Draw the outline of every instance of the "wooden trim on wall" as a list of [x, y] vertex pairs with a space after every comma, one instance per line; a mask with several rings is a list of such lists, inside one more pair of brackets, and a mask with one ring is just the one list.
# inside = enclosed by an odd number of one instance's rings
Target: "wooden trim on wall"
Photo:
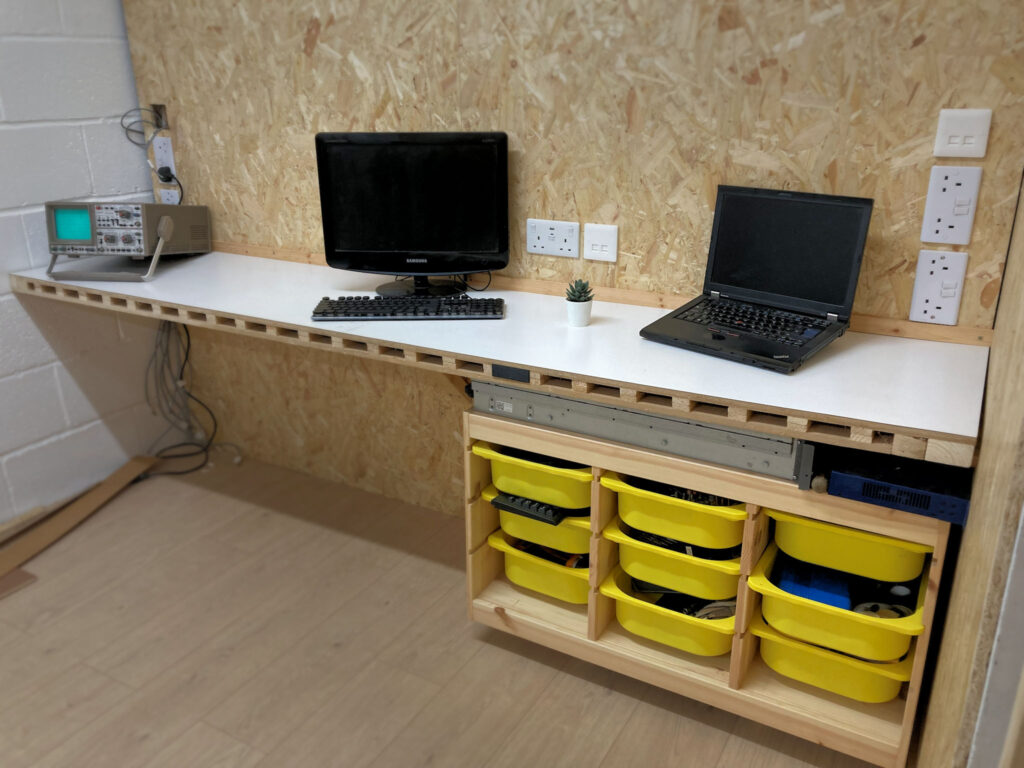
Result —
[[[851, 318], [851, 330], [857, 332], [972, 345], [991, 346], [993, 329], [936, 325], [897, 319], [854, 314]], [[302, 263], [323, 264], [324, 260], [321, 254], [293, 248], [259, 245], [213, 240], [213, 248], [218, 251], [268, 258], [275, 258]], [[609, 302], [660, 308], [668, 310], [681, 306], [692, 297], [609, 287], [596, 288], [600, 300]], [[491, 287], [547, 295], [561, 295], [565, 289], [563, 282], [510, 277], [495, 274], [492, 279]]]
[[966, 765], [970, 753], [1024, 498], [1024, 475], [1019, 471], [1024, 462], [1024, 399], [1020, 397], [1019, 372], [1024, 361], [1024, 262], [1024, 204], [1018, 199], [1016, 232], [1010, 244], [990, 358], [983, 419], [981, 447], [972, 490], [970, 513], [965, 529], [957, 567], [917, 763], [922, 768]]

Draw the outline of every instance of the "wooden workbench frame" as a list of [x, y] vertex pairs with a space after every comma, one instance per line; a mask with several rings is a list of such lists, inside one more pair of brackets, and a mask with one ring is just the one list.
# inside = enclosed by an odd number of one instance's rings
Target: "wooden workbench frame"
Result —
[[[12, 290], [22, 294], [93, 306], [122, 313], [165, 320], [350, 355], [375, 358], [409, 366], [640, 411], [721, 426], [734, 427], [775, 436], [788, 437], [959, 466], [971, 466], [975, 455], [976, 439], [867, 422], [657, 388], [640, 388], [633, 384], [546, 369], [525, 368], [509, 362], [473, 356], [454, 356], [437, 350], [409, 345], [383, 344], [378, 341], [325, 328], [319, 329], [272, 322], [264, 318], [208, 310], [171, 302], [143, 299], [97, 288], [72, 286], [56, 281], [10, 275]], [[495, 364], [517, 368], [529, 381], [514, 381], [493, 374]]]

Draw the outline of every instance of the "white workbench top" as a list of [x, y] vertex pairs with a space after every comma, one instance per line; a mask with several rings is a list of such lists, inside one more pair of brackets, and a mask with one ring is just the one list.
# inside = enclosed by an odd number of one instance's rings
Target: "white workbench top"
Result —
[[[791, 375], [784, 375], [648, 341], [639, 336], [640, 329], [666, 313], [661, 309], [595, 301], [591, 325], [580, 329], [567, 326], [564, 298], [492, 289], [480, 295], [506, 299], [506, 319], [498, 321], [369, 321], [312, 323], [310, 313], [320, 297], [370, 293], [387, 278], [277, 260], [216, 252], [207, 255], [163, 262], [151, 283], [66, 282], [70, 285], [215, 312], [233, 313], [300, 327], [334, 330], [387, 344], [407, 345], [526, 367], [667, 390], [922, 431], [977, 438], [988, 358], [988, 347], [908, 339], [848, 332]], [[49, 282], [43, 268], [16, 273], [26, 277]], [[64, 268], [85, 267], [62, 259]]]

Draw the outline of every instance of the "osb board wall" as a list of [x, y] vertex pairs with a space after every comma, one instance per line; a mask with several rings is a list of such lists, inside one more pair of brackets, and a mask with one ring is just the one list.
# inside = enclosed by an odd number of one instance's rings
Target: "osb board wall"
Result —
[[460, 434], [461, 413], [471, 404], [458, 379], [397, 365], [194, 328], [193, 362], [197, 395], [212, 407], [220, 423], [218, 439], [239, 444], [247, 456], [337, 481], [453, 515], [463, 515], [463, 446]]
[[[126, 0], [126, 19], [141, 103], [162, 102], [169, 106], [178, 167], [191, 201], [212, 207], [216, 240], [266, 247], [281, 257], [324, 261], [312, 139], [317, 130], [506, 130], [511, 144], [513, 254], [508, 276], [557, 280], [580, 274], [603, 286], [692, 296], [702, 283], [716, 185], [723, 182], [873, 197], [876, 205], [854, 312], [903, 320], [908, 314], [929, 167], [938, 111], [944, 107], [992, 107], [994, 115], [988, 155], [983, 162], [982, 189], [960, 317], [961, 326], [991, 328], [1024, 148], [1023, 3], [961, 0], [693, 2], [642, 0], [416, 0], [275, 0]], [[524, 254], [526, 216], [619, 224], [621, 256], [613, 267]]]

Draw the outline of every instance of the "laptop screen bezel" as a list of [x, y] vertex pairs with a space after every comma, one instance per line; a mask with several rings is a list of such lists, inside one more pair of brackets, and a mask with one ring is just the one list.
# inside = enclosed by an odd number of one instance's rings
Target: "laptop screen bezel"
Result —
[[[864, 198], [724, 185], [720, 185], [718, 189], [708, 259], [705, 274], [704, 293], [718, 292], [724, 296], [779, 307], [784, 309], [822, 316], [834, 313], [841, 321], [848, 321], [853, 303], [869, 227], [873, 201], [869, 198]], [[723, 225], [723, 202], [730, 196], [798, 200], [802, 202], [834, 206], [839, 205], [860, 209], [861, 219], [857, 237], [855, 256], [847, 281], [844, 301], [840, 304], [826, 303], [712, 281], [714, 270], [719, 230]]]

